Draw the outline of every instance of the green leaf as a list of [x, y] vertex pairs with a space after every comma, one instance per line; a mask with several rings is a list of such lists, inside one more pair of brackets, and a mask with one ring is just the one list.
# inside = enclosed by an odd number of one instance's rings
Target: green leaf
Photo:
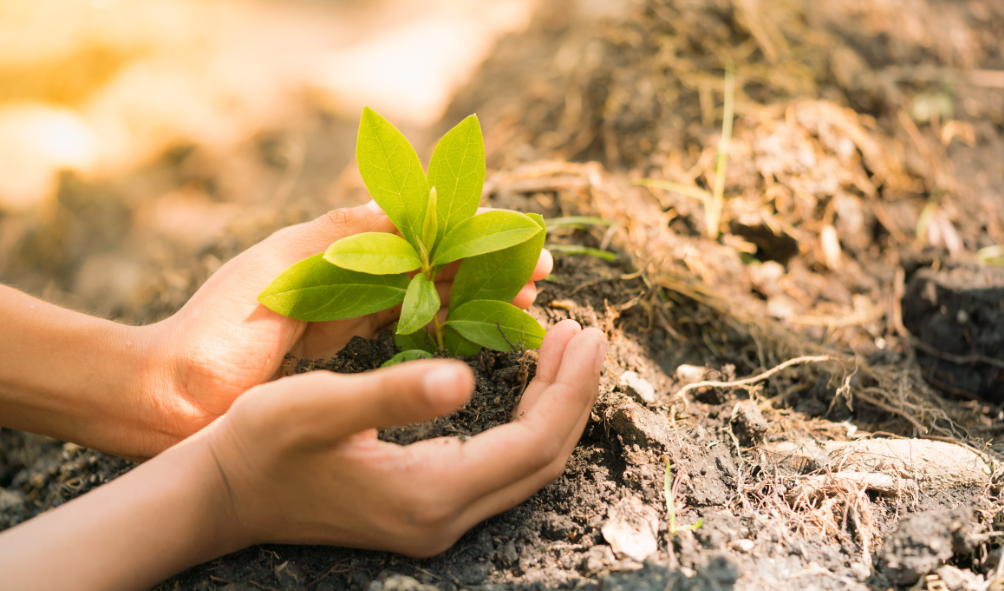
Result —
[[433, 185], [430, 190], [423, 224], [422, 237], [422, 241], [429, 253], [433, 250], [436, 243], [438, 224], [437, 201], [437, 189]]
[[450, 326], [444, 326], [444, 344], [448, 352], [454, 357], [462, 356], [473, 357], [481, 351], [482, 347], [478, 344], [474, 343], [462, 336]]
[[407, 292], [404, 299], [401, 317], [398, 323], [397, 334], [411, 334], [427, 325], [440, 308], [440, 300], [434, 282], [430, 282], [425, 275], [420, 273], [413, 278], [407, 288]]
[[510, 302], [530, 279], [539, 259], [546, 235], [546, 228], [544, 219], [537, 214], [525, 214], [537, 223], [545, 232], [541, 232], [524, 242], [505, 249], [466, 259], [462, 263], [454, 280], [451, 292], [450, 311], [467, 302], [475, 300], [492, 300]]
[[437, 144], [430, 162], [428, 172], [429, 185], [437, 187], [438, 201], [437, 210], [439, 219], [437, 240], [441, 239], [459, 223], [476, 215], [486, 174], [485, 155], [482, 132], [476, 115], [471, 115], [444, 135]]
[[431, 359], [434, 355], [424, 350], [406, 350], [395, 355], [390, 359], [382, 364], [379, 368], [386, 368], [406, 361], [410, 361], [420, 359]]
[[526, 241], [544, 230], [532, 219], [518, 212], [499, 210], [495, 210], [480, 214], [459, 223], [444, 236], [442, 242], [437, 246], [432, 258], [434, 266], [444, 265], [457, 260], [500, 250]]
[[359, 171], [370, 194], [400, 231], [406, 240], [417, 247], [417, 239], [421, 230], [429, 188], [420, 160], [408, 140], [384, 118], [368, 107], [364, 107], [357, 137], [356, 157]]
[[420, 349], [434, 354], [438, 349], [431, 335], [424, 330], [419, 330], [407, 335], [399, 334], [395, 334], [394, 339], [395, 345], [403, 351], [406, 350]]
[[332, 244], [324, 254], [324, 259], [331, 264], [350, 270], [377, 275], [397, 274], [417, 270], [422, 264], [417, 252], [407, 241], [393, 234], [377, 232], [367, 232], [346, 237]]
[[387, 309], [399, 304], [404, 300], [409, 279], [406, 275], [373, 275], [347, 270], [331, 264], [323, 259], [323, 254], [318, 254], [292, 265], [277, 277], [258, 297], [258, 301], [271, 310], [286, 316], [309, 322], [331, 321], [357, 317]]
[[499, 351], [509, 351], [523, 347], [529, 349], [539, 348], [546, 332], [533, 317], [509, 303], [489, 300], [475, 300], [462, 305], [450, 314], [446, 323], [467, 339], [482, 346]]

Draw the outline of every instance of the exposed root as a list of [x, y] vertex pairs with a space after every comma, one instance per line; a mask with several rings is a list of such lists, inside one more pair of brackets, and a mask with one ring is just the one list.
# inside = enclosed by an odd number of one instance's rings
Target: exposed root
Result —
[[836, 361], [836, 359], [826, 355], [820, 356], [805, 356], [791, 359], [759, 375], [744, 379], [727, 382], [709, 381], [703, 381], [687, 385], [680, 389], [673, 397], [683, 397], [688, 391], [706, 387], [732, 388], [750, 385], [762, 381], [783, 370], [794, 365], [806, 363], [813, 363], [829, 361]]

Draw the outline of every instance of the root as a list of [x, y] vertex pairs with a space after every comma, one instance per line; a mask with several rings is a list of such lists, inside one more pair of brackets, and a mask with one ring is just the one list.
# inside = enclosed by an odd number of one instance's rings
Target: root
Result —
[[813, 363], [829, 361], [837, 361], [836, 358], [826, 355], [819, 356], [805, 356], [791, 359], [757, 376], [729, 382], [705, 381], [690, 384], [680, 389], [673, 397], [681, 397], [688, 392], [700, 388], [708, 387], [731, 388], [745, 386], [753, 384], [766, 379], [779, 372], [791, 366], [806, 363]]

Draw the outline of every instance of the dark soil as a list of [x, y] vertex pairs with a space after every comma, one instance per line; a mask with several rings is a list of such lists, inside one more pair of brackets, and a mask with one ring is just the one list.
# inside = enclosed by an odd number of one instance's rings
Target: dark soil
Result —
[[[603, 216], [614, 225], [551, 230], [548, 241], [612, 251], [615, 260], [557, 255], [553, 277], [542, 283], [532, 314], [547, 326], [568, 317], [603, 330], [611, 341], [598, 402], [562, 476], [516, 508], [480, 524], [438, 558], [414, 560], [387, 553], [310, 546], [258, 546], [191, 569], [156, 587], [165, 590], [340, 589], [419, 591], [459, 589], [898, 589], [942, 583], [949, 589], [981, 589], [994, 578], [1002, 553], [997, 532], [1004, 530], [1000, 467], [1004, 452], [1004, 270], [974, 263], [975, 250], [1004, 242], [1004, 89], [969, 83], [963, 73], [1004, 69], [1000, 48], [1004, 9], [997, 2], [933, 0], [807, 3], [659, 0], [624, 2], [546, 1], [528, 31], [504, 40], [444, 117], [444, 128], [476, 110], [484, 126], [490, 174], [486, 189], [491, 205], [555, 216]], [[209, 158], [196, 146], [105, 185], [65, 176], [53, 211], [2, 242], [0, 279], [59, 302], [138, 324], [175, 312], [221, 263], [279, 227], [320, 214], [331, 204], [307, 189], [280, 208], [268, 203], [221, 239], [186, 249], [145, 232], [135, 210], [173, 188], [222, 179], [227, 157]], [[944, 490], [921, 487], [890, 498], [854, 486], [800, 503], [790, 494], [809, 477], [827, 477], [842, 469], [825, 456], [788, 460], [767, 453], [772, 444], [800, 440], [846, 440], [861, 437], [923, 437], [964, 442], [994, 460], [995, 478], [987, 486]], [[0, 530], [31, 518], [129, 470], [130, 462], [40, 437], [0, 429]], [[520, 353], [483, 353], [467, 361], [477, 375], [477, 391], [467, 407], [430, 423], [385, 430], [380, 437], [403, 444], [435, 436], [469, 437], [507, 421], [535, 364]], [[694, 197], [633, 184], [644, 176], [712, 190], [721, 124], [724, 71], [729, 61], [737, 67], [736, 121], [729, 152], [722, 236], [706, 238], [704, 208]], [[87, 294], [78, 284], [89, 259], [128, 249], [142, 254], [144, 273], [133, 288]], [[289, 360], [294, 371], [327, 370], [350, 373], [373, 370], [396, 352], [388, 331], [372, 341], [356, 339], [331, 360]], [[354, 123], [320, 117], [307, 125], [315, 152], [348, 155]], [[749, 377], [797, 356], [823, 353], [839, 361], [805, 364], [740, 388], [705, 387], [676, 396], [687, 383]], [[664, 483], [667, 460], [672, 467], [676, 526], [699, 526], [670, 533]], [[320, 160], [304, 170], [305, 186], [318, 187], [339, 173]], [[349, 181], [336, 187], [340, 206], [366, 197]], [[954, 107], [936, 116], [917, 114], [931, 96]], [[90, 283], [116, 285], [108, 271]], [[631, 548], [655, 549], [641, 560]]]

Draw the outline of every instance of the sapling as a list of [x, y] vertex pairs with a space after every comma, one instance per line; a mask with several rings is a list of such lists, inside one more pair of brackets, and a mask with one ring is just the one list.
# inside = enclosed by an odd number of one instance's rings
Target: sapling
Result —
[[[319, 322], [354, 318], [402, 305], [394, 340], [402, 351], [387, 364], [430, 356], [437, 352], [473, 356], [483, 347], [504, 352], [515, 347], [539, 348], [545, 331], [533, 317], [509, 303], [532, 275], [544, 243], [546, 229], [542, 216], [499, 209], [477, 213], [486, 171], [483, 138], [477, 116], [469, 116], [442, 137], [435, 148], [426, 174], [412, 145], [392, 124], [368, 107], [363, 109], [357, 140], [356, 155], [359, 171], [370, 194], [401, 234], [370, 232], [353, 235], [333, 243], [326, 251], [296, 263], [278, 276], [257, 298], [272, 311], [304, 321]], [[442, 306], [434, 281], [445, 265], [462, 260], [454, 280], [446, 320], [440, 323], [437, 313]]]

